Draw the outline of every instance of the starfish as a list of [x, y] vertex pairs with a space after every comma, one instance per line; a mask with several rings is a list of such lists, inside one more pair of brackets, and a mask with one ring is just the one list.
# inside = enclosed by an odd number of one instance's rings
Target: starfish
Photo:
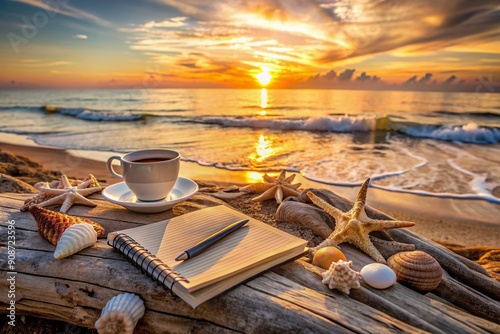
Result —
[[47, 195], [56, 196], [37, 204], [40, 206], [45, 207], [58, 204], [62, 204], [59, 212], [65, 213], [70, 209], [73, 204], [80, 204], [94, 207], [98, 205], [84, 197], [103, 189], [100, 186], [88, 188], [87, 187], [95, 182], [92, 178], [76, 186], [72, 186], [66, 175], [61, 176], [62, 189], [51, 188], [46, 184], [40, 187], [40, 192]]
[[294, 174], [286, 178], [286, 172], [284, 169], [280, 174], [278, 178], [273, 178], [265, 174], [263, 178], [265, 182], [248, 185], [240, 189], [241, 192], [254, 193], [260, 193], [262, 194], [252, 199], [252, 201], [263, 201], [275, 198], [279, 205], [284, 198], [292, 196], [299, 196], [300, 194], [296, 189], [300, 187], [301, 183], [294, 184], [292, 185], [291, 183], [295, 177], [295, 174]]
[[383, 231], [394, 228], [398, 228], [414, 226], [415, 222], [372, 219], [368, 217], [365, 211], [366, 196], [370, 179], [367, 179], [361, 186], [354, 204], [351, 210], [347, 212], [341, 211], [315, 195], [311, 192], [306, 193], [312, 202], [324, 210], [335, 219], [336, 223], [335, 228], [331, 235], [316, 247], [311, 249], [313, 253], [320, 248], [328, 246], [335, 246], [344, 242], [348, 242], [356, 246], [375, 260], [380, 263], [386, 263], [385, 259], [372, 243], [369, 237], [369, 233], [375, 231]]
[[[100, 187], [100, 185], [98, 181], [93, 174], [87, 174], [89, 175], [85, 178], [81, 180], [75, 179], [71, 179], [67, 178], [72, 187], [73, 186], [77, 186], [87, 181], [92, 180], [92, 182], [88, 183], [86, 187], [84, 188]], [[50, 183], [49, 187], [52, 188], [62, 189], [64, 188], [64, 184], [61, 179], [61, 181], [59, 181], [55, 180]]]

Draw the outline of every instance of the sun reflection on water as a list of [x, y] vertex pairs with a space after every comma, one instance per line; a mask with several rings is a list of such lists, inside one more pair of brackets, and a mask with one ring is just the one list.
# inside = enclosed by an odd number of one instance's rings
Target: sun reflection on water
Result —
[[263, 134], [260, 134], [259, 138], [254, 145], [255, 151], [249, 154], [248, 157], [252, 166], [258, 166], [267, 159], [273, 156], [278, 152], [278, 148], [273, 147], [273, 143], [271, 139]]
[[261, 89], [260, 103], [260, 107], [262, 108], [258, 113], [259, 116], [266, 116], [267, 114], [266, 108], [268, 107], [268, 96], [266, 87]]
[[262, 109], [266, 109], [267, 107], [267, 103], [268, 97], [267, 90], [266, 88], [262, 88], [261, 91], [261, 103], [260, 105]]
[[253, 171], [249, 171], [244, 173], [245, 181], [247, 184], [263, 182], [263, 177], [264, 173], [260, 172]]

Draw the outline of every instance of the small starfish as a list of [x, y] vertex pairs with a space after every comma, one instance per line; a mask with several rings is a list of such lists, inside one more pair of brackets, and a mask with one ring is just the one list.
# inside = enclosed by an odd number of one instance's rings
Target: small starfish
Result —
[[84, 197], [103, 189], [100, 186], [88, 188], [86, 188], [94, 182], [94, 180], [90, 179], [76, 186], [72, 186], [66, 175], [62, 175], [61, 180], [63, 187], [62, 189], [56, 189], [48, 187], [48, 183], [40, 188], [40, 191], [48, 195], [56, 196], [38, 204], [40, 207], [45, 207], [58, 204], [62, 204], [59, 212], [66, 213], [70, 209], [73, 204], [80, 204], [94, 207], [98, 205]]
[[263, 201], [275, 198], [278, 204], [282, 202], [284, 198], [292, 196], [299, 196], [300, 194], [296, 189], [300, 187], [301, 183], [294, 184], [292, 185], [291, 183], [295, 177], [295, 174], [285, 178], [287, 171], [283, 170], [277, 179], [271, 177], [266, 174], [263, 177], [265, 183], [259, 183], [248, 185], [240, 189], [241, 192], [254, 193], [260, 193], [262, 194], [252, 199], [252, 201]]
[[414, 222], [386, 220], [378, 220], [369, 218], [365, 211], [366, 196], [370, 179], [367, 179], [361, 187], [351, 211], [344, 212], [334, 207], [315, 195], [311, 192], [306, 193], [312, 202], [324, 210], [335, 219], [336, 225], [334, 230], [331, 235], [316, 247], [311, 249], [313, 253], [320, 248], [328, 246], [335, 246], [344, 242], [348, 242], [358, 247], [376, 261], [380, 263], [386, 263], [385, 259], [375, 247], [369, 237], [369, 233], [375, 231], [382, 231], [394, 228], [398, 228], [414, 226]]

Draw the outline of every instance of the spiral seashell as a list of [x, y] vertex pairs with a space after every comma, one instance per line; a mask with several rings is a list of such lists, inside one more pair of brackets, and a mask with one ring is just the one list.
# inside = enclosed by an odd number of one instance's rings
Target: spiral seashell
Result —
[[39, 234], [54, 245], [56, 246], [62, 234], [66, 229], [75, 224], [86, 223], [91, 224], [97, 233], [97, 237], [101, 237], [104, 236], [105, 231], [103, 227], [99, 224], [83, 218], [68, 215], [58, 212], [51, 211], [35, 205], [29, 208], [29, 211], [37, 222]]
[[62, 234], [66, 229], [75, 224], [75, 221], [71, 217], [64, 214], [57, 213], [37, 206], [32, 206], [28, 209], [32, 215], [37, 223], [38, 227], [38, 231], [40, 235], [46, 239], [54, 245], [56, 245], [60, 238]]
[[99, 334], [132, 334], [136, 325], [139, 320], [145, 313], [145, 307], [143, 302], [137, 295], [129, 293], [123, 293], [112, 298], [108, 301], [103, 310], [99, 319], [95, 323], [95, 327]]
[[438, 287], [442, 277], [442, 269], [438, 262], [430, 255], [422, 251], [412, 251], [408, 252], [400, 252], [390, 257], [387, 262], [390, 267], [394, 270], [397, 276], [397, 281], [413, 289], [424, 292], [431, 291]]
[[63, 232], [57, 244], [54, 256], [58, 260], [76, 253], [86, 248], [91, 246], [97, 242], [97, 233], [94, 229], [92, 225], [87, 223], [79, 223], [81, 224], [76, 224], [69, 227]]

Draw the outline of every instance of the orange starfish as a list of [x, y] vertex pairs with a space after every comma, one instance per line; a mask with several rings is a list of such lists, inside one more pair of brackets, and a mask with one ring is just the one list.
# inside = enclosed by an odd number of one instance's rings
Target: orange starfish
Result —
[[262, 194], [252, 199], [252, 201], [264, 201], [270, 199], [276, 199], [277, 203], [280, 204], [284, 198], [292, 196], [299, 196], [300, 194], [296, 189], [300, 188], [301, 183], [291, 184], [294, 178], [295, 178], [295, 174], [294, 174], [286, 178], [286, 172], [284, 169], [280, 174], [278, 178], [273, 178], [265, 174], [263, 178], [265, 182], [248, 185], [240, 189], [241, 192], [252, 193], [260, 193]]
[[344, 242], [348, 242], [358, 247], [376, 261], [382, 263], [386, 263], [384, 258], [372, 243], [369, 237], [369, 233], [375, 231], [382, 231], [394, 228], [398, 228], [414, 226], [414, 222], [386, 220], [378, 220], [369, 218], [365, 211], [365, 206], [368, 186], [371, 179], [367, 179], [361, 187], [352, 209], [348, 212], [344, 212], [334, 207], [309, 191], [307, 195], [313, 203], [324, 210], [335, 219], [336, 223], [335, 228], [331, 235], [316, 247], [311, 249], [313, 253], [320, 248], [328, 246], [335, 246]]

